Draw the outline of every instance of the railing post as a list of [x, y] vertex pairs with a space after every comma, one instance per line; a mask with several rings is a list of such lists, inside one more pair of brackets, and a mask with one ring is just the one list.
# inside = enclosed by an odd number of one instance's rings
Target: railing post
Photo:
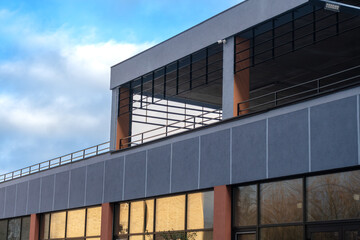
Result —
[[24, 169], [21, 169], [20, 172], [20, 178], [22, 175], [22, 170]]
[[122, 139], [120, 139], [119, 144], [119, 149], [123, 148], [122, 147]]
[[320, 83], [318, 78], [317, 80], [317, 93], [321, 92], [320, 91]]
[[278, 92], [276, 90], [275, 95], [275, 106], [277, 106]]
[[141, 136], [141, 142], [143, 145], [144, 137], [144, 133], [142, 133]]
[[96, 148], [96, 155], [98, 155], [98, 149], [99, 145], [97, 145]]
[[196, 122], [196, 117], [194, 117], [194, 122], [193, 127], [195, 130]]
[[85, 148], [83, 151], [83, 159], [85, 159]]
[[168, 136], [168, 126], [166, 126], [166, 129], [165, 136]]

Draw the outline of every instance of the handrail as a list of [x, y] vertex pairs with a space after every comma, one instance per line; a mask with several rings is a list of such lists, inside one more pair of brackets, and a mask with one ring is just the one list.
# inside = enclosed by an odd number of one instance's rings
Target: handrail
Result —
[[14, 171], [0, 175], [0, 183], [8, 181], [15, 179], [35, 173], [47, 170], [56, 167], [74, 162], [101, 154], [105, 153], [110, 151], [110, 141], [90, 147], [74, 152], [55, 158], [42, 162]]
[[[330, 78], [360, 68], [360, 65], [358, 65], [353, 67], [308, 81], [285, 88], [272, 92], [248, 99], [237, 104], [237, 108], [238, 116], [243, 114], [252, 113], [257, 111], [261, 111], [285, 104], [297, 101], [315, 96], [338, 90], [348, 86], [360, 83], [357, 79], [360, 79], [360, 75], [357, 74], [343, 78], [339, 80], [334, 80], [329, 83], [323, 83], [323, 81], [329, 81]], [[295, 93], [283, 96], [280, 96], [282, 92], [283, 94], [287, 91], [295, 90], [295, 89], [300, 87], [304, 87], [305, 89], [300, 91], [296, 91]], [[254, 105], [250, 105], [256, 101], [261, 102]], [[285, 100], [288, 100], [284, 103], [278, 103]], [[261, 107], [264, 108], [260, 110], [255, 110]], [[271, 98], [271, 100], [265, 100], [267, 98]], [[308, 86], [312, 84], [314, 87]], [[263, 102], [261, 99], [265, 99]], [[336, 85], [341, 85], [337, 87]]]

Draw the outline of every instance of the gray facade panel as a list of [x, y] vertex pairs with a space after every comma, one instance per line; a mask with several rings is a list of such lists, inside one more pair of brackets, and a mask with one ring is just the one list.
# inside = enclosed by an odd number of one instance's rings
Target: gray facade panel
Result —
[[147, 178], [147, 196], [152, 196], [157, 195], [166, 194], [170, 192], [170, 167], [171, 149], [171, 145], [166, 145], [159, 147], [155, 148], [148, 151], [148, 155]]
[[28, 206], [27, 214], [38, 213], [39, 211], [40, 191], [40, 178], [38, 178], [29, 181]]
[[86, 196], [86, 205], [91, 205], [98, 204], [102, 203], [103, 189], [103, 183], [104, 167], [104, 163], [100, 163], [92, 164], [87, 167], [87, 171]]
[[16, 201], [16, 185], [13, 185], [6, 187], [5, 206], [5, 218], [13, 217], [15, 214], [15, 204], [14, 204]]
[[271, 118], [268, 121], [268, 164], [269, 168], [268, 171], [269, 177], [276, 177], [302, 173], [308, 172], [309, 168], [309, 151], [308, 116], [308, 109], [305, 109]]
[[253, 123], [249, 123], [232, 129], [232, 183], [239, 183], [249, 181], [257, 180], [266, 178], [266, 120], [262, 120]]
[[17, 184], [17, 189], [16, 206], [16, 210], [15, 215], [19, 216], [22, 215], [26, 215], [27, 202], [28, 192], [28, 182], [25, 182]]
[[5, 188], [0, 188], [0, 218], [3, 218], [4, 214], [5, 206]]
[[70, 186], [69, 207], [71, 208], [80, 207], [84, 205], [85, 191], [85, 189], [86, 167], [82, 167], [75, 169], [71, 170], [70, 182]]
[[315, 171], [358, 165], [357, 121], [357, 104], [356, 97], [354, 96], [319, 105], [311, 108], [311, 170]]
[[230, 129], [224, 130], [202, 136], [201, 135], [200, 164], [200, 188], [204, 188], [228, 184], [230, 183]]
[[122, 199], [123, 183], [124, 161], [124, 157], [117, 157], [119, 158], [112, 159], [105, 162], [105, 175], [104, 194], [104, 198], [103, 202], [108, 202], [121, 201]]
[[65, 209], [68, 207], [68, 203], [69, 185], [69, 179], [70, 173], [69, 171], [66, 171], [56, 174], [54, 201], [54, 210], [58, 210]]
[[145, 197], [145, 182], [146, 160], [146, 151], [136, 153], [132, 154], [126, 156], [125, 171], [125, 180], [124, 199], [132, 199], [141, 198]]
[[172, 161], [172, 165], [171, 188], [172, 192], [179, 192], [197, 189], [198, 187], [198, 182], [199, 160], [199, 138], [197, 137], [186, 140], [181, 141], [173, 144]]
[[53, 206], [54, 188], [55, 181], [54, 180], [55, 175], [49, 175], [51, 176], [42, 177], [41, 182], [41, 200], [40, 211], [43, 212], [51, 211]]

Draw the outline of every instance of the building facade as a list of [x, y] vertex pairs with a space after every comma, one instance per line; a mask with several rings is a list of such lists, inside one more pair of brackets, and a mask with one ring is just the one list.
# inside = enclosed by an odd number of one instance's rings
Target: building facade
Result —
[[15, 240], [116, 240], [190, 239], [203, 240], [244, 240], [311, 239], [360, 240], [360, 3], [355, 0], [332, 1], [322, 0], [247, 0], [111, 68], [112, 113], [110, 142], [73, 153], [0, 176], [0, 239]]

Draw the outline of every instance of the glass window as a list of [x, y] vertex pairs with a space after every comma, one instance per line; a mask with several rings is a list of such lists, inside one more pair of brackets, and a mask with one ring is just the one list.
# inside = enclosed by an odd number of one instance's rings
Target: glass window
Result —
[[95, 207], [91, 208], [88, 208], [87, 211], [86, 231], [86, 236], [100, 236], [101, 232], [101, 214], [102, 212], [101, 207]]
[[251, 185], [249, 186], [239, 187], [234, 189], [233, 197], [234, 197], [233, 203], [234, 205], [233, 210], [234, 208], [234, 226], [245, 226], [256, 225], [257, 223], [257, 186], [255, 185]]
[[152, 200], [145, 200], [145, 208], [146, 212], [145, 217], [145, 231], [148, 232], [153, 232], [154, 230], [154, 199], [150, 199]]
[[0, 220], [0, 239], [6, 239], [7, 235], [7, 220]]
[[68, 211], [67, 220], [66, 238], [83, 237], [85, 234], [85, 209], [79, 209], [81, 210], [76, 210]]
[[319, 176], [309, 177], [307, 180], [307, 198], [308, 220], [311, 221], [335, 220], [360, 218], [360, 170], [355, 171], [345, 172]]
[[53, 213], [51, 215], [50, 234], [50, 238], [64, 238], [65, 236], [65, 228], [66, 216], [66, 212], [64, 211], [65, 212], [61, 212]]
[[24, 217], [22, 218], [21, 229], [21, 240], [27, 240], [29, 239], [30, 223], [30, 217]]
[[295, 180], [290, 180], [267, 183], [260, 185], [261, 211], [261, 223], [264, 224], [287, 223], [290, 222], [298, 222], [302, 221], [303, 217], [303, 194], [302, 179], [293, 179]]
[[212, 190], [211, 192], [207, 192], [188, 194], [187, 219], [187, 229], [204, 229], [213, 227], [213, 215], [214, 195]]
[[277, 240], [281, 239], [292, 240], [296, 240], [303, 239], [303, 227], [301, 226], [290, 226], [288, 227], [278, 227], [262, 228], [260, 234], [260, 239], [263, 240]]
[[124, 234], [128, 234], [128, 227], [129, 209], [129, 203], [122, 203], [116, 206], [115, 232], [115, 234], [118, 235]]
[[39, 234], [41, 234], [40, 238], [43, 239], [49, 239], [49, 234], [50, 214], [44, 214], [43, 216], [42, 214], [41, 221], [41, 231], [40, 229], [41, 233]]
[[181, 196], [166, 197], [157, 199], [156, 204], [156, 231], [171, 231], [184, 230], [185, 226], [185, 195], [179, 195]]
[[8, 223], [8, 240], [20, 240], [21, 224], [21, 218], [16, 218], [14, 219], [10, 219]]
[[189, 232], [188, 235], [188, 239], [191, 240], [212, 240], [213, 238], [213, 232], [211, 231], [199, 231], [197, 232]]
[[134, 202], [131, 202], [130, 215], [130, 233], [143, 233], [144, 231], [144, 224], [145, 206], [145, 202], [143, 201], [138, 201]]

